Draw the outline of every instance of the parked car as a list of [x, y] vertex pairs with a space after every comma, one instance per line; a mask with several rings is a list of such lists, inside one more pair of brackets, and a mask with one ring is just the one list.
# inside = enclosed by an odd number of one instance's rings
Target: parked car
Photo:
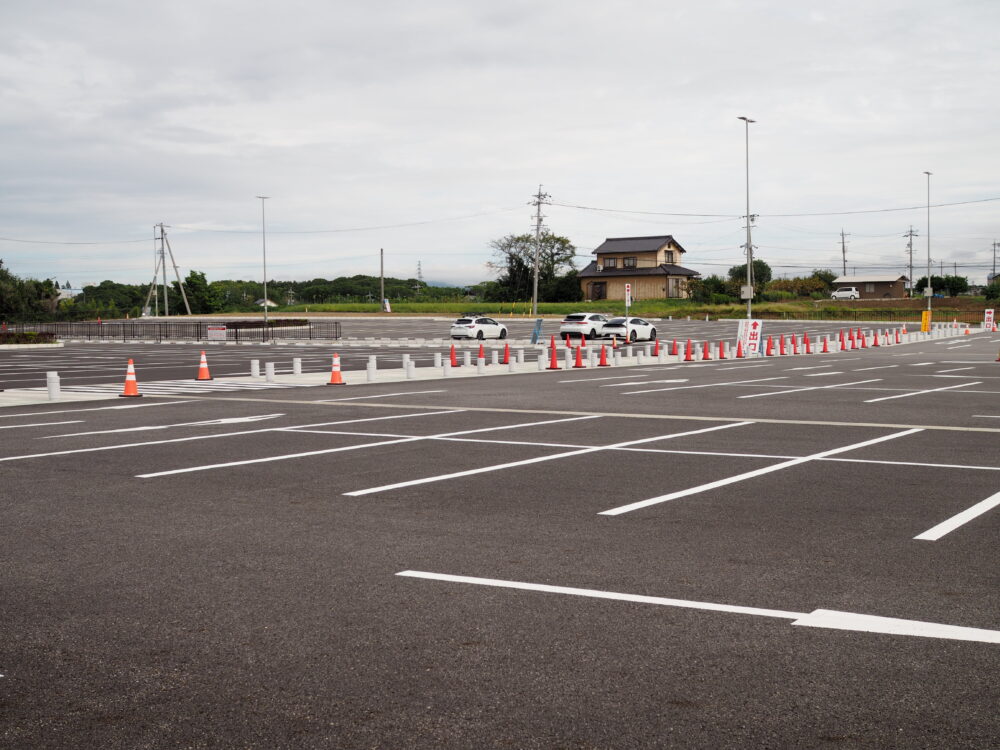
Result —
[[464, 317], [457, 319], [450, 329], [450, 334], [453, 339], [470, 338], [480, 339], [489, 338], [505, 339], [507, 335], [507, 328], [490, 317]]
[[603, 329], [608, 320], [606, 316], [594, 313], [574, 313], [566, 316], [562, 322], [559, 330], [561, 338], [567, 335], [578, 335], [584, 338], [593, 339], [603, 334]]
[[846, 299], [851, 300], [860, 298], [859, 290], [855, 287], [841, 287], [831, 293], [831, 299]]
[[620, 317], [611, 319], [605, 324], [602, 335], [607, 338], [615, 337], [628, 342], [633, 342], [639, 339], [643, 339], [651, 341], [656, 338], [656, 330], [651, 323], [636, 317]]

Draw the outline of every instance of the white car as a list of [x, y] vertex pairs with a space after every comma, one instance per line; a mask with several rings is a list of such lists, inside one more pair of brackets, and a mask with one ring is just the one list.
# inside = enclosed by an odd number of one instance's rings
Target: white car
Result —
[[559, 331], [561, 339], [568, 334], [590, 339], [603, 335], [603, 329], [608, 320], [606, 316], [594, 313], [574, 313], [566, 316], [561, 323]]
[[859, 299], [860, 295], [858, 289], [854, 287], [841, 287], [832, 292], [831, 299], [837, 300], [838, 299], [846, 299], [850, 300]]
[[450, 329], [450, 334], [453, 339], [470, 338], [480, 339], [491, 338], [505, 339], [507, 335], [507, 328], [491, 318], [480, 316], [470, 316], [457, 319]]
[[606, 338], [614, 337], [621, 341], [632, 342], [641, 339], [652, 341], [656, 339], [656, 330], [651, 323], [636, 317], [618, 317], [610, 320], [605, 324], [602, 335]]

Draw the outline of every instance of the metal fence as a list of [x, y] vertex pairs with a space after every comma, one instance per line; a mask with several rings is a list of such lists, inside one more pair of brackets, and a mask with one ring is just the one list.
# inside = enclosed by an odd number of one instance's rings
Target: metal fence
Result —
[[13, 333], [40, 332], [53, 333], [59, 340], [134, 341], [161, 341], [168, 340], [251, 342], [260, 343], [277, 340], [335, 340], [341, 338], [341, 323], [334, 321], [282, 320], [270, 321], [266, 329], [261, 321], [238, 321], [159, 322], [82, 322], [28, 323], [7, 324], [7, 330]]

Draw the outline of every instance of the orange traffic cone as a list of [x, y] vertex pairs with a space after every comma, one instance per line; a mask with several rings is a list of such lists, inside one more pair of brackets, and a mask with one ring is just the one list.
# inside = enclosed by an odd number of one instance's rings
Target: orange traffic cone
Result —
[[657, 338], [654, 342], [654, 347], [652, 352], [653, 356], [659, 356], [660, 352], [660, 343], [658, 339]]
[[904, 322], [901, 333], [905, 335], [907, 332], [906, 326]]
[[345, 384], [341, 374], [341, 367], [339, 354], [335, 353], [332, 356], [332, 363], [330, 380], [326, 385], [341, 385]]
[[458, 361], [455, 346], [451, 344], [450, 353], [450, 366], [457, 368], [458, 366]]
[[971, 331], [967, 324], [964, 334], [965, 335], [971, 335]]
[[510, 364], [510, 352], [509, 343], [505, 342], [503, 356], [502, 360], [502, 364]]
[[210, 374], [207, 362], [205, 351], [201, 350], [199, 369], [195, 381], [207, 381], [214, 380]]
[[612, 350], [617, 350], [617, 339], [616, 335], [612, 335]]
[[482, 359], [485, 360], [485, 356], [484, 345], [480, 342], [478, 354], [478, 359]]
[[557, 351], [554, 346], [551, 350], [550, 364], [547, 370], [560, 370], [561, 368], [558, 361]]
[[688, 339], [686, 344], [685, 351], [684, 361], [689, 362], [694, 361], [693, 350], [693, 344], [691, 339]]
[[745, 358], [745, 356], [742, 343], [742, 339], [738, 339], [736, 351], [735, 358]]
[[785, 339], [784, 334], [781, 334], [779, 338], [779, 355], [786, 355]]
[[772, 336], [768, 336], [766, 343], [765, 350], [765, 356], [773, 356], [774, 350], [773, 340]]
[[143, 395], [138, 392], [137, 381], [133, 361], [134, 360], [130, 359], [128, 360], [127, 371], [124, 386], [124, 392], [118, 396], [120, 397], [140, 397]]
[[790, 337], [791, 340], [792, 354], [797, 355], [799, 354], [799, 347], [797, 335], [793, 334]]
[[565, 339], [565, 345], [566, 347], [571, 349], [572, 347], [569, 334], [566, 334]]
[[880, 346], [879, 339], [879, 335], [878, 330], [875, 330], [873, 336], [873, 341], [872, 346], [874, 347], [878, 347]]
[[674, 356], [678, 355], [679, 351], [677, 340], [673, 338], [671, 347], [670, 354]]
[[808, 336], [808, 332], [803, 333], [803, 347], [805, 355], [812, 354], [811, 342]]
[[827, 336], [823, 336], [823, 341], [821, 353], [825, 354], [829, 353], [829, 346], [828, 344], [829, 340]]
[[606, 348], [602, 343], [600, 351], [600, 359], [598, 365], [600, 367], [606, 367], [610, 366], [607, 359], [607, 355]]
[[708, 341], [703, 342], [703, 351], [702, 360], [711, 360], [711, 354], [710, 345]]
[[721, 360], [726, 359], [725, 348], [725, 344], [722, 340], [718, 344], [718, 358]]
[[577, 346], [576, 350], [576, 354], [575, 363], [573, 366], [575, 368], [584, 368], [585, 366], [582, 360], [582, 346]]

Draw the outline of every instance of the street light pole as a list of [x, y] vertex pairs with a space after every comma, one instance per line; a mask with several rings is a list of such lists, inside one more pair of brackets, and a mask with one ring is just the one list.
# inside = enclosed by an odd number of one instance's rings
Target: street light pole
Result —
[[924, 174], [927, 175], [927, 285], [925, 291], [927, 299], [927, 310], [931, 311], [933, 291], [931, 280], [931, 265], [930, 242], [930, 182], [931, 172], [925, 170]]
[[261, 200], [262, 222], [262, 246], [263, 268], [263, 311], [264, 329], [263, 336], [266, 341], [268, 337], [268, 305], [267, 282], [266, 259], [266, 239], [265, 216], [265, 202], [270, 196], [262, 196], [258, 195], [257, 198]]
[[747, 269], [747, 320], [752, 319], [753, 280], [752, 267], [751, 221], [749, 193], [749, 124], [756, 122], [756, 121], [744, 116], [737, 117], [745, 122], [746, 162], [746, 261]]

